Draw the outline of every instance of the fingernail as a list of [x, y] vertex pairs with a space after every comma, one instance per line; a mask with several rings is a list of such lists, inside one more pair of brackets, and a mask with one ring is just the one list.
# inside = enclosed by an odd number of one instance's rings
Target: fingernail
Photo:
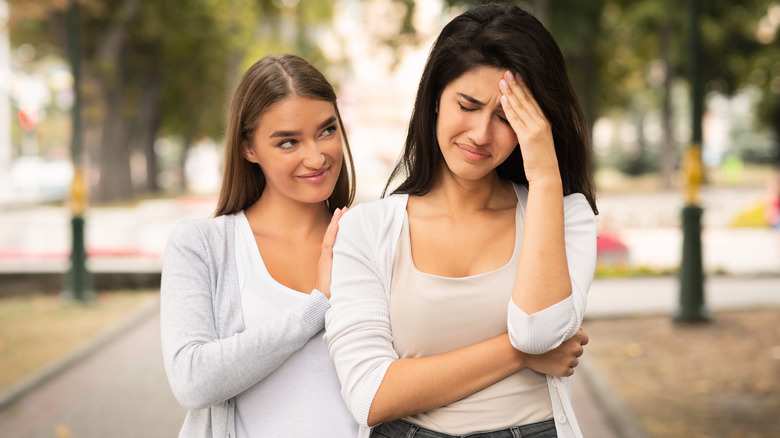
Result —
[[508, 98], [504, 95], [502, 95], [500, 99], [503, 106], [508, 104]]
[[505, 76], [508, 80], [512, 80], [513, 79], [513, 75], [512, 72], [508, 71], [505, 72]]
[[506, 81], [503, 79], [501, 79], [499, 84], [501, 88], [505, 90], [508, 89], [508, 85]]

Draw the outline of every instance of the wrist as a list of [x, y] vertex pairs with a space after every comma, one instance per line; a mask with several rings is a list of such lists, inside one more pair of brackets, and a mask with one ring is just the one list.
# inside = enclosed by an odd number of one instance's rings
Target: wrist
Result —
[[538, 190], [547, 190], [562, 194], [562, 180], [559, 173], [555, 172], [536, 176], [533, 179], [529, 178], [529, 190], [533, 189]]
[[513, 368], [513, 373], [521, 370], [527, 368], [528, 363], [529, 355], [515, 348], [511, 343], [508, 333], [503, 335], [502, 336], [502, 341], [504, 346], [507, 350], [507, 354], [510, 358], [510, 362]]

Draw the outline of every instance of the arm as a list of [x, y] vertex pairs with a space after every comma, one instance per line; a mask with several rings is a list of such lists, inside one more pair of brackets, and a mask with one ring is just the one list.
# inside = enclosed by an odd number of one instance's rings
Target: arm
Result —
[[173, 393], [181, 404], [190, 409], [202, 409], [236, 396], [277, 368], [291, 354], [300, 348], [323, 327], [328, 301], [324, 295], [315, 290], [303, 304], [286, 310], [278, 318], [247, 330], [224, 337], [225, 326], [235, 315], [229, 315], [227, 304], [219, 305], [214, 298], [217, 294], [231, 294], [236, 296], [221, 296], [222, 300], [238, 299], [238, 291], [224, 288], [238, 288], [227, 269], [236, 269], [206, 245], [207, 239], [195, 224], [186, 222], [177, 226], [171, 234], [164, 256], [161, 289], [161, 335], [165, 368]]
[[[368, 238], [363, 226], [370, 219], [361, 220], [355, 214], [363, 211], [358, 209], [344, 216], [340, 225], [341, 229], [334, 250], [331, 308], [326, 317], [326, 341], [342, 385], [342, 393], [347, 405], [360, 424], [373, 425], [436, 408], [463, 398], [493, 383], [522, 368], [527, 355], [513, 348], [506, 334], [451, 352], [423, 358], [399, 359], [393, 347], [387, 288], [389, 284], [389, 266], [392, 256], [388, 254], [385, 260], [377, 260], [374, 240]], [[377, 234], [395, 241], [383, 230]]]
[[581, 325], [586, 302], [586, 295], [595, 270], [596, 250], [596, 230], [595, 217], [582, 194], [575, 194], [564, 197], [551, 126], [528, 89], [522, 82], [507, 74], [500, 85], [503, 106], [507, 119], [517, 134], [529, 183], [528, 198], [526, 203], [523, 242], [513, 294], [508, 311], [508, 322], [510, 338], [515, 347], [530, 353], [542, 353], [555, 348], [575, 334]]

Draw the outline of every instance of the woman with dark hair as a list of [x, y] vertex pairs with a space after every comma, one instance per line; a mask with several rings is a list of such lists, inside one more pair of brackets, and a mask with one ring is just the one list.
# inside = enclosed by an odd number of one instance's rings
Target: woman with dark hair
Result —
[[189, 410], [179, 436], [183, 437], [330, 436], [356, 436], [358, 428], [340, 396], [338, 379], [321, 336], [328, 307], [332, 250], [340, 216], [354, 199], [354, 171], [333, 88], [319, 71], [297, 55], [263, 58], [246, 71], [234, 93], [227, 127], [223, 181], [214, 218], [180, 222], [171, 234], [164, 257], [161, 288], [161, 332], [165, 370], [175, 397]]
[[571, 404], [568, 381], [589, 338], [581, 329], [587, 293], [596, 267], [596, 211], [590, 174], [587, 125], [567, 75], [564, 60], [553, 38], [537, 19], [517, 7], [487, 5], [465, 12], [447, 24], [433, 46], [422, 76], [402, 157], [389, 182], [404, 177], [389, 197], [355, 207], [342, 218], [333, 254], [333, 298], [326, 319], [326, 341], [342, 385], [342, 395], [361, 427], [361, 437], [444, 437], [457, 436], [504, 437], [581, 437]]

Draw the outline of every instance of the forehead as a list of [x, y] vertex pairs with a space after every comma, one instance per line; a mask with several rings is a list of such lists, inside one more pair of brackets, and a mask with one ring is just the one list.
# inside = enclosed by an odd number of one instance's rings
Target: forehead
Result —
[[[268, 108], [261, 117], [260, 123], [263, 124], [264, 120], [271, 118], [275, 119], [279, 118], [283, 119], [292, 118], [299, 119], [302, 114], [311, 117], [320, 114], [328, 117], [335, 114], [335, 109], [333, 103], [324, 100], [308, 98], [294, 95], [285, 98], [275, 103]], [[322, 120], [311, 120], [312, 123], [318, 123]]]
[[491, 93], [498, 92], [498, 84], [506, 70], [501, 68], [481, 66], [470, 70], [464, 73], [452, 81], [445, 87], [444, 92], [450, 91], [453, 92], [467, 92], [463, 90], [472, 90], [472, 92]]

